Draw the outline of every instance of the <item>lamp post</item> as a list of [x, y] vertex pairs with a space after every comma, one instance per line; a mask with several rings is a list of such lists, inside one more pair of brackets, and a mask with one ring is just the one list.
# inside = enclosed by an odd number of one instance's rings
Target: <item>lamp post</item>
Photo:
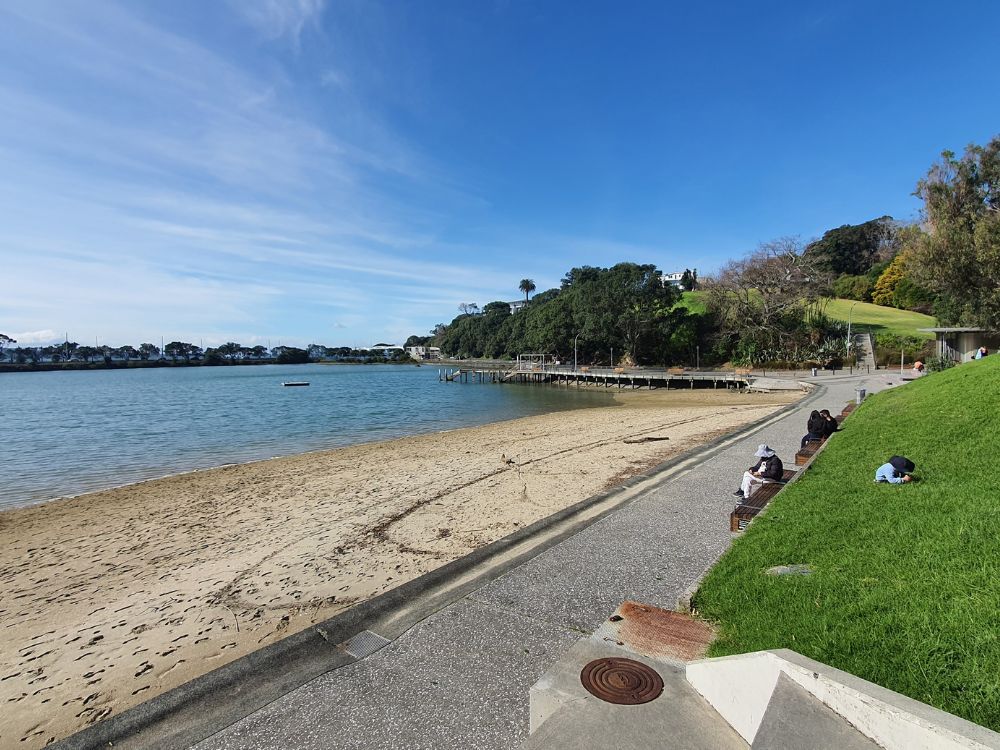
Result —
[[573, 369], [575, 373], [577, 370], [577, 340], [581, 334], [579, 332], [574, 338], [574, 367]]

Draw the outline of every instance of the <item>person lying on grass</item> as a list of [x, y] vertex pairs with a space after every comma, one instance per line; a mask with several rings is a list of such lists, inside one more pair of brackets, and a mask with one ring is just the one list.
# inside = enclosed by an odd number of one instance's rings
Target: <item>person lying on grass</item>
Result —
[[744, 473], [740, 489], [732, 494], [737, 497], [749, 497], [752, 491], [753, 485], [781, 481], [783, 474], [783, 464], [774, 451], [765, 444], [761, 444], [755, 454], [759, 458], [758, 462]]
[[878, 468], [875, 477], [875, 482], [880, 483], [887, 483], [898, 484], [912, 482], [913, 478], [910, 474], [915, 470], [915, 464], [910, 460], [901, 456], [892, 456], [889, 461]]

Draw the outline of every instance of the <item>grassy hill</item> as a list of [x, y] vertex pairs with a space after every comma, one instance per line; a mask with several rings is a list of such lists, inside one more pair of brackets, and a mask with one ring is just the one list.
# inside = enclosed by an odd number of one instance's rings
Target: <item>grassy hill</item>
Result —
[[[780, 494], [712, 570], [694, 599], [703, 616], [720, 622], [720, 635], [711, 656], [785, 647], [996, 730], [1000, 728], [1000, 475], [992, 464], [1000, 432], [1000, 355], [935, 374], [870, 398], [845, 423], [843, 432], [834, 436], [805, 476]], [[906, 455], [916, 463], [919, 481], [907, 486], [873, 484], [875, 469], [894, 454]], [[768, 576], [764, 571], [773, 565], [807, 563], [815, 572], [807, 576]]]
[[[847, 323], [850, 316], [853, 331], [855, 327], [859, 332], [888, 333], [904, 336], [917, 336], [923, 338], [934, 338], [933, 334], [922, 332], [917, 329], [936, 326], [936, 320], [931, 316], [909, 311], [862, 302], [846, 299], [834, 298], [826, 302], [825, 312], [832, 319]], [[702, 291], [684, 292], [678, 305], [686, 308], [695, 313], [702, 313], [706, 310], [705, 300], [707, 293]]]
[[934, 334], [919, 331], [918, 329], [936, 326], [936, 320], [931, 316], [915, 312], [863, 302], [857, 302], [853, 300], [836, 298], [828, 301], [825, 311], [830, 318], [847, 322], [852, 305], [855, 305], [851, 317], [852, 329], [857, 328], [859, 332], [888, 333], [904, 336], [917, 336], [925, 338], [934, 338]]
[[695, 291], [683, 292], [681, 300], [677, 303], [677, 307], [683, 307], [696, 314], [704, 313], [706, 309], [705, 298], [707, 292]]

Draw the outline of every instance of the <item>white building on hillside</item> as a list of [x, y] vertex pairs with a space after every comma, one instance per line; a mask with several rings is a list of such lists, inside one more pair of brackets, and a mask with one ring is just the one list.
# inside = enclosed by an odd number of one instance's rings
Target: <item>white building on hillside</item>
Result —
[[662, 282], [664, 286], [670, 285], [680, 289], [682, 285], [683, 272], [675, 272], [673, 273], [666, 273], [662, 274]]

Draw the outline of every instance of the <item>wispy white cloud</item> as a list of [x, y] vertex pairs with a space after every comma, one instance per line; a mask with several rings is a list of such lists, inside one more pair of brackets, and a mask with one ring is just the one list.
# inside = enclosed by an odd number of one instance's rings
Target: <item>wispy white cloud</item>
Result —
[[[376, 331], [400, 320], [441, 317], [498, 275], [445, 259], [454, 255], [437, 238], [450, 204], [470, 205], [446, 173], [354, 98], [346, 100], [335, 124], [295, 105], [299, 95], [283, 74], [265, 75], [237, 64], [237, 56], [153, 22], [126, 5], [67, 2], [54, 4], [14, 1], [0, 10], [0, 193], [0, 252], [17, 290], [0, 298], [0, 326], [13, 330], [76, 329], [69, 334], [86, 341], [95, 335], [125, 343], [162, 335], [208, 340], [299, 333], [332, 336], [350, 329]], [[263, 3], [246, 5], [246, 18], [274, 37], [297, 39], [322, 16], [322, 3]], [[337, 73], [326, 85], [346, 87], [346, 73]], [[433, 310], [444, 300], [446, 312]]]
[[326, 69], [320, 77], [321, 85], [328, 88], [345, 89], [349, 86], [349, 80], [346, 74], [341, 71], [333, 69]]
[[240, 18], [248, 23], [267, 39], [287, 39], [298, 49], [303, 30], [309, 26], [317, 26], [326, 4], [324, 0], [230, 0], [230, 5]]

